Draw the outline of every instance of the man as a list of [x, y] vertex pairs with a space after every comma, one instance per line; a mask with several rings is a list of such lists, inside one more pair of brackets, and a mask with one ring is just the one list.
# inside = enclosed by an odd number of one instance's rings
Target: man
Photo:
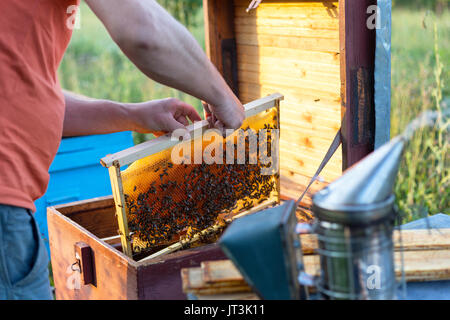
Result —
[[[49, 178], [48, 169], [57, 151], [61, 136], [70, 136], [107, 133], [128, 130], [141, 132], [172, 131], [188, 124], [188, 120], [197, 121], [200, 117], [193, 107], [176, 99], [168, 99], [131, 104], [83, 98], [61, 90], [57, 77], [57, 69], [69, 42], [71, 34], [67, 21], [70, 6], [77, 5], [79, 0], [47, 0], [31, 1], [1, 0], [0, 5], [0, 246], [0, 299], [51, 299], [51, 294], [48, 279], [46, 252], [32, 214], [35, 209], [33, 202], [44, 194]], [[186, 92], [206, 102], [205, 107], [218, 128], [239, 128], [244, 118], [243, 106], [205, 55], [190, 33], [153, 0], [86, 0], [88, 5], [104, 24], [112, 38], [132, 62], [146, 75], [159, 82]]]

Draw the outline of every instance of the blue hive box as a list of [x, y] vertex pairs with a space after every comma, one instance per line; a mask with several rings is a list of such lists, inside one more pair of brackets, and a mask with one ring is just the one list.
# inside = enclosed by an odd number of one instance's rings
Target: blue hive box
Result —
[[112, 194], [108, 170], [100, 165], [100, 159], [106, 155], [125, 149], [134, 145], [131, 132], [120, 132], [111, 134], [64, 138], [61, 143], [56, 156], [49, 170], [50, 175], [50, 179], [47, 191], [44, 196], [35, 201], [36, 209], [35, 217], [38, 223], [43, 238], [49, 251], [46, 209], [49, 206], [76, 201], [88, 199]]

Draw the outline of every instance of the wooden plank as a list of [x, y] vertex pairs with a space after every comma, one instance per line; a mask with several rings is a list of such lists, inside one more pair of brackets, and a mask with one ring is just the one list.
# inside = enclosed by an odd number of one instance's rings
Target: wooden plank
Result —
[[233, 284], [235, 283], [242, 284], [246, 283], [244, 282], [241, 275], [235, 267], [231, 260], [222, 261], [221, 259], [217, 261], [205, 261], [201, 263], [201, 276], [204, 283], [209, 284], [209, 283], [213, 284], [218, 283]]
[[233, 1], [207, 0], [203, 0], [205, 28], [205, 45], [207, 54], [211, 61], [223, 76], [236, 95], [239, 95], [237, 84], [236, 57], [235, 52], [233, 52], [235, 45], [234, 26], [232, 22], [234, 18]]
[[264, 83], [265, 79], [270, 79], [269, 82], [273, 82], [279, 84], [285, 84], [287, 81], [295, 83], [300, 80], [305, 81], [310, 81], [316, 84], [323, 82], [327, 82], [334, 92], [336, 87], [340, 85], [339, 74], [326, 71], [326, 68], [316, 71], [309, 69], [308, 66], [302, 67], [298, 66], [298, 64], [292, 65], [285, 64], [285, 65], [273, 63], [264, 65], [251, 63], [240, 63], [238, 69], [241, 81], [245, 81], [246, 77], [245, 73], [249, 73], [248, 78], [251, 82], [258, 81], [255, 83]]
[[322, 19], [318, 18], [302, 19], [294, 19], [270, 18], [266, 18], [251, 16], [241, 16], [235, 18], [235, 25], [259, 27], [259, 26], [270, 27], [285, 26], [283, 27], [303, 28], [313, 30], [328, 30], [333, 31], [339, 29], [339, 21], [336, 19]]
[[287, 59], [297, 59], [302, 61], [306, 61], [339, 65], [340, 61], [339, 52], [330, 52], [310, 51], [301, 49], [296, 46], [282, 49], [275, 47], [269, 47], [259, 46], [240, 44], [237, 48], [238, 58], [242, 55], [246, 55], [251, 57], [256, 60], [260, 57], [267, 57]]
[[247, 13], [246, 10], [247, 6], [235, 6], [235, 17], [250, 17], [296, 19], [305, 19], [318, 18], [318, 17], [329, 20], [338, 19], [338, 13], [337, 2], [332, 3], [328, 2], [328, 8], [324, 5], [320, 6], [310, 5], [316, 3], [312, 2], [299, 2], [290, 6], [288, 6], [284, 3], [271, 4], [262, 2], [258, 8]]
[[306, 76], [306, 72], [302, 78], [301, 71], [297, 78], [295, 73], [291, 74], [273, 73], [262, 71], [256, 72], [244, 70], [240, 69], [239, 78], [241, 82], [260, 84], [271, 84], [275, 86], [279, 85], [283, 85], [287, 83], [291, 86], [299, 87], [303, 89], [314, 90], [318, 90], [319, 87], [321, 92], [334, 94], [339, 91], [339, 82], [334, 79], [332, 80], [326, 76], [323, 76], [324, 80], [330, 80], [326, 83], [324, 83], [316, 77], [312, 79]]
[[[435, 229], [425, 230], [418, 229], [420, 230], [403, 230], [401, 231], [395, 230], [393, 234], [393, 238], [395, 250], [398, 251], [402, 249], [406, 251], [416, 251], [439, 250], [450, 250], [450, 229]], [[304, 254], [313, 254], [318, 247], [317, 236], [316, 234], [306, 234], [301, 236], [302, 250]], [[401, 237], [402, 241], [399, 241]]]
[[245, 280], [241, 276], [239, 283], [234, 285], [218, 283], [207, 284], [203, 281], [202, 276], [202, 268], [186, 268], [181, 270], [181, 276], [182, 280], [183, 290], [186, 293], [200, 294], [204, 295], [213, 294], [234, 293], [241, 292], [251, 292], [251, 288], [246, 284]]
[[339, 39], [317, 38], [296, 37], [290, 36], [279, 36], [259, 34], [244, 34], [236, 34], [236, 43], [239, 45], [246, 45], [264, 47], [289, 48], [294, 48], [303, 50], [324, 52], [339, 53]]
[[265, 56], [254, 57], [256, 56], [241, 54], [243, 55], [238, 55], [238, 68], [247, 68], [250, 70], [256, 70], [257, 67], [265, 70], [294, 71], [297, 69], [304, 71], [308, 71], [320, 72], [339, 76], [340, 68], [338, 64], [334, 63], [326, 63], [314, 61], [309, 61], [301, 57], [293, 58], [285, 58], [281, 59], [277, 57]]
[[[429, 250], [427, 251], [408, 251], [404, 252], [404, 269], [406, 281], [411, 282], [446, 280], [450, 280], [450, 250]], [[316, 276], [320, 273], [320, 259], [319, 255], [305, 255], [304, 258], [305, 271], [309, 274]], [[401, 252], [395, 252], [395, 272], [397, 280], [401, 280], [402, 275], [401, 268]]]
[[[282, 170], [280, 180], [282, 197], [285, 199], [297, 200], [306, 188], [311, 178], [312, 177], [307, 177], [292, 171]], [[312, 204], [312, 200], [311, 199], [314, 193], [322, 189], [326, 184], [325, 182], [315, 181], [305, 195], [300, 205], [304, 207], [310, 208]]]
[[122, 249], [124, 254], [132, 258], [132, 251], [129, 236], [128, 224], [126, 212], [126, 208], [124, 196], [121, 176], [120, 169], [120, 165], [114, 165], [108, 168], [110, 176], [111, 185], [115, 203], [117, 220], [121, 238]]
[[320, 38], [327, 39], [334, 39], [338, 38], [338, 30], [303, 28], [288, 26], [281, 25], [273, 26], [267, 26], [259, 24], [251, 25], [243, 25], [236, 22], [235, 27], [236, 33], [241, 34], [251, 34], [272, 35], [276, 35], [300, 37]]
[[260, 299], [255, 293], [251, 292], [245, 292], [241, 293], [235, 293], [213, 294], [208, 295], [202, 294], [197, 294], [195, 295], [198, 300], [260, 300]]
[[[334, 0], [266, 0], [259, 4], [268, 7], [277, 7], [281, 5], [285, 7], [295, 6], [296, 7], [312, 7], [321, 8], [328, 7], [333, 4], [336, 5], [338, 1]], [[250, 4], [249, 0], [234, 0], [234, 4], [237, 6], [246, 7]]]
[[[281, 148], [280, 151], [281, 161], [281, 165], [285, 168], [289, 168], [291, 171], [300, 173], [307, 172], [312, 172], [311, 177], [314, 174], [321, 162], [323, 157], [321, 158], [312, 158], [306, 157], [306, 154], [300, 155], [288, 149]], [[339, 162], [330, 162], [322, 172], [321, 177], [326, 180], [333, 179], [340, 177], [340, 173]]]
[[300, 86], [295, 83], [275, 84], [265, 83], [263, 84], [240, 81], [239, 84], [239, 89], [243, 95], [249, 93], [253, 95], [257, 95], [262, 96], [266, 92], [272, 91], [276, 88], [285, 92], [296, 92], [296, 95], [303, 95], [307, 96], [312, 97], [317, 100], [322, 100], [340, 101], [339, 93], [337, 92], [323, 91], [320, 87], [316, 88], [304, 88]]

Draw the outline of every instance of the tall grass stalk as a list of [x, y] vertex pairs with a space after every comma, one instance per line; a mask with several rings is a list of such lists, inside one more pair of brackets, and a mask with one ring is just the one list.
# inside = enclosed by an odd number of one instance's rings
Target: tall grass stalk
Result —
[[[423, 86], [421, 94], [423, 99], [422, 112], [429, 108], [436, 110], [439, 114], [434, 126], [421, 128], [416, 131], [408, 145], [404, 154], [404, 160], [401, 166], [395, 189], [397, 204], [402, 216], [403, 222], [407, 222], [419, 218], [441, 212], [450, 214], [450, 190], [449, 186], [450, 178], [449, 138], [448, 131], [450, 123], [450, 118], [442, 115], [443, 102], [442, 95], [444, 82], [442, 78], [444, 67], [440, 57], [437, 21], [433, 22], [433, 34], [434, 44], [433, 57], [435, 61], [433, 73], [434, 84], [430, 89]], [[422, 76], [428, 75], [421, 70]]]

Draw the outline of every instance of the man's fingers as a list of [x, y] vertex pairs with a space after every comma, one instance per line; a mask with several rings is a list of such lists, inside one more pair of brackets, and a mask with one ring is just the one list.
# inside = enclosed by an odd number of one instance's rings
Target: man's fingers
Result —
[[178, 116], [180, 117], [176, 118], [177, 121], [181, 123], [185, 126], [188, 126], [189, 125], [189, 121], [188, 120], [185, 116]]
[[180, 101], [179, 105], [181, 113], [183, 116], [187, 116], [192, 122], [200, 121], [202, 120], [201, 117], [197, 111], [194, 107], [184, 102]]

